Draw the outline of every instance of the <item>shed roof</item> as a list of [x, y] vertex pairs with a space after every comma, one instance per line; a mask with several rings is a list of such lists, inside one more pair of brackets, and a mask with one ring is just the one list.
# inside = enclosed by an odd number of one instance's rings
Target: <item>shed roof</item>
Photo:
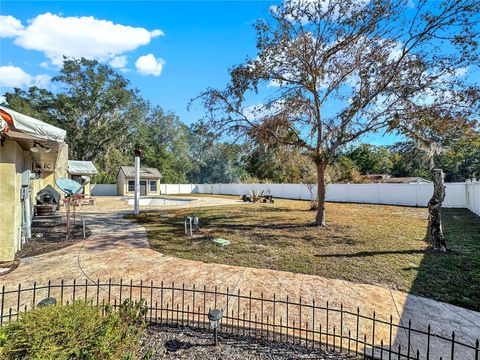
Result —
[[94, 165], [92, 161], [88, 161], [68, 160], [68, 171], [70, 174], [77, 175], [94, 175], [98, 174], [98, 171]]
[[[157, 179], [162, 178], [162, 176], [159, 170], [155, 168], [143, 167], [141, 167], [140, 172], [140, 177], [142, 178], [153, 179]], [[127, 166], [122, 166], [121, 165], [120, 170], [124, 173], [125, 177], [135, 177], [135, 167]]]

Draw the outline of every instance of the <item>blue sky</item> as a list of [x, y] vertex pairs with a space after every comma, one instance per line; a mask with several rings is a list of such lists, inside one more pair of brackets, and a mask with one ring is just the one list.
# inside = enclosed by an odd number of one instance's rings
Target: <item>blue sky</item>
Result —
[[[143, 1], [108, 1], [104, 2], [88, 1], [63, 1], [59, 2], [41, 1], [0, 1], [0, 12], [7, 27], [3, 27], [0, 49], [0, 81], [0, 95], [16, 86], [26, 89], [34, 83], [55, 90], [49, 82], [49, 78], [57, 73], [62, 53], [78, 56], [90, 56], [116, 65], [118, 70], [140, 90], [142, 96], [169, 111], [175, 112], [188, 125], [202, 117], [203, 109], [197, 108], [187, 111], [189, 100], [208, 87], [224, 87], [228, 80], [228, 69], [244, 60], [247, 55], [255, 56], [255, 31], [252, 25], [257, 18], [266, 17], [272, 1], [199, 1], [191, 2]], [[395, 136], [382, 137], [378, 134], [372, 134], [362, 140], [376, 144], [392, 143], [400, 139]]]
[[[47, 12], [65, 17], [92, 16], [96, 19], [107, 20], [117, 24], [143, 28], [149, 31], [160, 29], [165, 35], [152, 38], [148, 44], [138, 46], [135, 50], [124, 52], [128, 60], [126, 71], [123, 75], [131, 81], [132, 86], [139, 88], [143, 96], [152, 102], [176, 113], [188, 124], [196, 120], [203, 114], [200, 108], [189, 112], [186, 108], [188, 101], [208, 86], [222, 87], [228, 82], [228, 68], [245, 60], [246, 55], [255, 55], [255, 32], [251, 26], [256, 18], [265, 16], [271, 3], [266, 1], [256, 2], [251, 1], [235, 2], [134, 2], [120, 1], [96, 2], [92, 1], [78, 2], [35, 2], [1, 1], [1, 15], [10, 15], [21, 21], [24, 26], [28, 25], [27, 21]], [[1, 51], [0, 66], [10, 65], [19, 67], [33, 77], [45, 74], [54, 76], [56, 72], [55, 67], [42, 51], [26, 49], [14, 43], [15, 38], [1, 38]], [[165, 61], [160, 75], [143, 75], [136, 71], [135, 63], [138, 58], [150, 54]], [[48, 70], [40, 65], [46, 62], [50, 63]], [[2, 93], [10, 89], [6, 87], [1, 88]]]

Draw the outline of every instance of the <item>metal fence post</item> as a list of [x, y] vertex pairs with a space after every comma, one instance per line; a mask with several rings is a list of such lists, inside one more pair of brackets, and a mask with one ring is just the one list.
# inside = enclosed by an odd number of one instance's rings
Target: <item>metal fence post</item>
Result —
[[1, 301], [0, 318], [0, 326], [4, 325], [3, 324], [4, 305], [5, 288], [4, 284], [2, 287]]

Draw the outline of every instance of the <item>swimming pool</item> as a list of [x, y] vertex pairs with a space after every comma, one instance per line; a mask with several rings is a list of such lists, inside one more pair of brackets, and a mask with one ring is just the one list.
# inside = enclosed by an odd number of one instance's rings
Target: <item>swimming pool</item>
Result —
[[[186, 204], [194, 200], [190, 199], [177, 199], [155, 198], [140, 198], [140, 206], [170, 206], [175, 205]], [[128, 204], [130, 205], [134, 205], [134, 201], [133, 197], [128, 199]]]

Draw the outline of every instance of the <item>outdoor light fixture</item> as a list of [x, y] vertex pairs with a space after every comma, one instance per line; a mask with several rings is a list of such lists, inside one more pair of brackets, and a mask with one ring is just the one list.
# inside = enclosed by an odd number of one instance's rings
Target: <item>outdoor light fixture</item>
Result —
[[39, 151], [39, 150], [36, 143], [34, 143], [32, 147], [30, 149], [31, 152], [36, 153]]
[[136, 157], [141, 157], [142, 152], [141, 147], [142, 146], [138, 143], [136, 143], [135, 146], [134, 153]]
[[51, 150], [52, 149], [47, 146], [43, 145], [39, 143], [34, 142], [32, 147], [30, 149], [31, 152], [36, 153], [39, 151], [39, 148], [43, 149], [46, 152], [44, 153], [49, 153]]
[[223, 311], [219, 309], [211, 309], [208, 314], [208, 318], [210, 322], [210, 327], [214, 329], [214, 345], [217, 346], [218, 344], [218, 338], [217, 331], [221, 320], [223, 316]]

